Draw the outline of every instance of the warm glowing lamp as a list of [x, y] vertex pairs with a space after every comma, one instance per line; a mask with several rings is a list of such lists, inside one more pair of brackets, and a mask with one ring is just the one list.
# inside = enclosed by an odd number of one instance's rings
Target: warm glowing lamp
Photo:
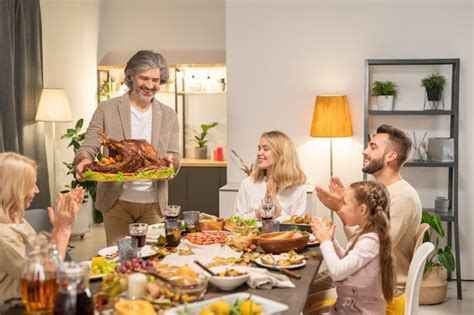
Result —
[[39, 104], [35, 120], [38, 121], [51, 122], [52, 126], [53, 163], [53, 198], [54, 200], [56, 185], [56, 168], [55, 147], [56, 143], [55, 124], [57, 122], [68, 122], [72, 121], [72, 116], [67, 97], [64, 89], [54, 88], [45, 88], [42, 93]]
[[315, 102], [311, 127], [310, 136], [317, 137], [330, 138], [330, 176], [333, 177], [333, 157], [332, 138], [349, 137], [353, 135], [350, 113], [347, 98], [345, 95], [327, 95], [322, 96], [317, 96]]

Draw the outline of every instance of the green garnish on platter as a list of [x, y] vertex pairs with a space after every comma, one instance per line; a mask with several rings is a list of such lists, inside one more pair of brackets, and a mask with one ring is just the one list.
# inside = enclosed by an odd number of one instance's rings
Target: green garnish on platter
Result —
[[158, 170], [148, 171], [139, 173], [127, 175], [122, 172], [117, 172], [116, 174], [110, 173], [106, 173], [96, 172], [91, 170], [87, 170], [83, 175], [84, 180], [92, 181], [105, 182], [112, 182], [135, 181], [160, 180], [165, 180], [175, 175], [175, 171], [174, 168], [166, 167]]

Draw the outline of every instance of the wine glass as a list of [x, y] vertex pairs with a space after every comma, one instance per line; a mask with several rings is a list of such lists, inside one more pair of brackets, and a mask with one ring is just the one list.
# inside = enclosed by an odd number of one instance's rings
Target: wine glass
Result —
[[133, 223], [129, 225], [129, 233], [132, 238], [136, 240], [138, 250], [137, 251], [137, 257], [141, 259], [141, 249], [145, 246], [146, 236], [148, 228], [148, 224], [144, 223]]
[[274, 211], [275, 207], [274, 206], [274, 202], [272, 198], [266, 197], [261, 200], [261, 213], [262, 221], [268, 220], [272, 220], [274, 216]]
[[179, 205], [169, 205], [165, 207], [165, 209], [164, 214], [167, 220], [170, 221], [176, 221], [179, 215], [181, 208], [181, 206]]

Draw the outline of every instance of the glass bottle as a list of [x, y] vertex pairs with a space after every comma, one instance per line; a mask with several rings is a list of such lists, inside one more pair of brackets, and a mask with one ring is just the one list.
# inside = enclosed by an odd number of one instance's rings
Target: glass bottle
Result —
[[20, 281], [20, 291], [23, 303], [28, 313], [34, 313], [39, 314], [52, 312], [58, 288], [57, 283], [57, 274], [58, 266], [56, 261], [49, 255], [48, 246], [48, 240], [43, 234], [34, 234], [28, 238], [27, 253], [27, 259], [23, 268]]
[[87, 266], [74, 262], [64, 262], [59, 273], [59, 290], [54, 308], [54, 315], [94, 315], [94, 310], [92, 296], [89, 287], [89, 279], [88, 277], [89, 271]]

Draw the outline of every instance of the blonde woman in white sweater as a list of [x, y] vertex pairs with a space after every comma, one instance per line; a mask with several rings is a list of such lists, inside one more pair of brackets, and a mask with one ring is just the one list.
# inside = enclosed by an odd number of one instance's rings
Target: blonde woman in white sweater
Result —
[[235, 214], [247, 217], [260, 217], [260, 208], [262, 200], [268, 198], [273, 200], [275, 205], [275, 217], [283, 215], [287, 216], [296, 215], [303, 215], [306, 208], [306, 190], [304, 186], [307, 178], [301, 169], [296, 150], [294, 145], [290, 138], [282, 132], [278, 131], [270, 131], [262, 134], [258, 147], [257, 155], [253, 170], [249, 176], [242, 181], [238, 193], [235, 204]]

